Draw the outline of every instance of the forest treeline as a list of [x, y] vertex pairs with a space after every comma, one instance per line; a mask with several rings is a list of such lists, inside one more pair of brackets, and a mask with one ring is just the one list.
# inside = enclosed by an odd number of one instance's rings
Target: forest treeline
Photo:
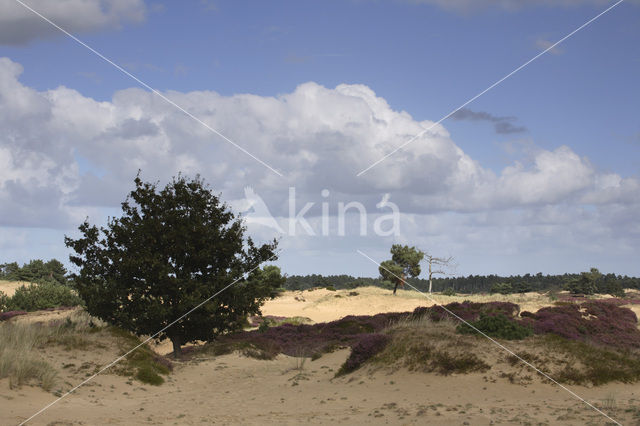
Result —
[[54, 284], [69, 285], [69, 282], [66, 269], [62, 263], [56, 259], [52, 259], [46, 262], [40, 259], [35, 259], [21, 266], [16, 262], [0, 264], [0, 280], [17, 281], [23, 281], [33, 283], [49, 283]]
[[[433, 279], [433, 291], [438, 292], [447, 291], [465, 294], [478, 293], [523, 293], [533, 291], [541, 291], [569, 289], [582, 281], [590, 281], [593, 288], [589, 291], [573, 291], [583, 293], [620, 294], [621, 289], [640, 289], [640, 278], [618, 275], [611, 273], [603, 274], [584, 273], [555, 275], [531, 274], [510, 276], [488, 275], [471, 275], [464, 277], [439, 277]], [[20, 266], [16, 262], [0, 264], [0, 280], [24, 281], [41, 283], [45, 282], [66, 285], [70, 284], [66, 269], [56, 258], [47, 262], [37, 259]], [[355, 277], [348, 275], [327, 275], [312, 274], [310, 275], [295, 275], [287, 276], [284, 288], [288, 290], [304, 290], [312, 288], [327, 287], [338, 289], [352, 289], [365, 286], [374, 286], [392, 289], [393, 284], [380, 278], [362, 277]], [[428, 292], [429, 284], [427, 279], [417, 278], [408, 278], [407, 282], [421, 291]]]
[[[573, 283], [580, 282], [586, 273], [554, 275], [545, 275], [540, 273], [533, 275], [529, 274], [512, 276], [486, 275], [470, 275], [466, 277], [439, 277], [433, 279], [433, 292], [452, 291], [465, 294], [478, 293], [521, 293], [533, 291], [563, 290]], [[358, 278], [348, 275], [333, 275], [325, 276], [313, 274], [304, 276], [300, 275], [288, 276], [285, 285], [286, 290], [303, 290], [316, 287], [332, 287], [336, 289], [351, 289], [363, 286], [376, 286], [386, 288], [393, 288], [393, 284], [378, 278], [362, 277]], [[593, 279], [595, 293], [610, 294], [619, 294], [621, 289], [640, 289], [640, 278], [618, 275], [609, 273], [596, 275]], [[428, 279], [416, 278], [408, 278], [407, 282], [421, 291], [427, 292], [429, 287]]]

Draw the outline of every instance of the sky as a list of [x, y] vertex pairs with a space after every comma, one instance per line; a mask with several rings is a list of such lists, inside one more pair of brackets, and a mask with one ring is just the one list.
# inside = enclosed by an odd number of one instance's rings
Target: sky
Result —
[[[413, 245], [435, 256], [454, 256], [456, 266], [447, 272], [457, 275], [579, 272], [593, 267], [620, 274], [640, 276], [640, 1], [625, 0], [550, 50], [545, 50], [616, 3], [602, 0], [397, 0], [251, 1], [35, 0], [0, 0], [0, 263], [55, 258], [69, 264], [64, 235], [74, 237], [82, 220], [101, 225], [118, 214], [139, 169], [143, 180], [165, 183], [179, 173], [201, 176], [237, 212], [246, 218], [248, 233], [261, 242], [277, 236], [281, 253], [277, 263], [288, 275], [317, 273], [377, 276], [377, 266], [363, 254], [379, 262], [390, 257], [389, 248], [394, 243]], [[43, 16], [78, 39], [73, 40]]]

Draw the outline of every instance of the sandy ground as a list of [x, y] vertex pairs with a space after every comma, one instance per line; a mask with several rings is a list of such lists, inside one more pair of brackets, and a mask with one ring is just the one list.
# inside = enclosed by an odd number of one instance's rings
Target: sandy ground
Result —
[[29, 282], [21, 281], [4, 281], [0, 280], [0, 292], [2, 292], [11, 297], [15, 292], [18, 288], [24, 285], [29, 287], [30, 283]]
[[[450, 296], [422, 294], [412, 290], [401, 290], [394, 296], [391, 291], [375, 287], [364, 287], [353, 290], [347, 290], [331, 291], [324, 289], [305, 291], [288, 292], [274, 300], [267, 301], [263, 308], [263, 314], [288, 317], [299, 316], [309, 318], [315, 322], [323, 322], [336, 320], [348, 315], [369, 315], [377, 313], [411, 311], [420, 306], [430, 306], [434, 304], [444, 304], [469, 300], [475, 302], [500, 301], [508, 301], [519, 304], [522, 311], [535, 311], [550, 304], [549, 297], [536, 293], [527, 293], [520, 295], [470, 295]], [[354, 291], [358, 295], [350, 296]]]
[[[394, 424], [477, 425], [504, 424], [613, 424], [603, 416], [559, 387], [536, 380], [527, 385], [512, 384], [501, 376], [498, 364], [488, 372], [444, 377], [434, 374], [364, 369], [337, 379], [333, 376], [349, 354], [349, 350], [341, 350], [314, 360], [280, 356], [271, 361], [261, 361], [234, 354], [176, 364], [175, 370], [163, 385], [155, 387], [106, 372], [63, 399], [28, 423], [36, 425], [138, 425], [161, 424], [183, 425], [202, 424]], [[8, 379], [0, 380], [0, 425], [17, 424], [57, 399], [53, 392], [67, 390], [84, 380], [97, 368], [111, 362], [119, 354], [107, 341], [84, 350], [65, 351], [62, 347], [51, 346], [42, 356], [59, 370], [59, 382], [50, 393], [32, 385], [10, 390]], [[357, 295], [348, 296], [349, 291], [334, 292], [322, 290], [289, 293], [264, 305], [264, 315], [305, 316], [317, 322], [336, 319], [347, 315], [409, 310], [425, 304], [425, 296], [403, 292], [394, 297], [384, 290], [373, 288], [360, 288]], [[640, 424], [640, 386], [615, 383], [599, 387], [570, 386], [572, 391], [594, 404], [623, 424]], [[496, 297], [501, 300], [528, 299], [522, 304], [530, 311], [549, 303], [548, 299], [537, 295]], [[30, 314], [14, 320], [49, 319], [66, 315], [69, 311]], [[465, 298], [434, 296], [438, 302], [445, 303]], [[495, 348], [495, 357], [501, 356], [500, 349]]]

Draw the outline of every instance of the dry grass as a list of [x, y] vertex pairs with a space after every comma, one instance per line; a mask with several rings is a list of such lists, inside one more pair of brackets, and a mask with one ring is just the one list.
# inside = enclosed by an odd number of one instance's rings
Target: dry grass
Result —
[[496, 377], [505, 378], [512, 383], [529, 383], [536, 377], [543, 382], [548, 381], [523, 363], [522, 359], [543, 370], [560, 383], [587, 385], [601, 385], [613, 382], [633, 383], [640, 381], [640, 355], [639, 351], [616, 350], [575, 341], [570, 341], [557, 336], [549, 335], [532, 336], [520, 341], [499, 341], [516, 353], [517, 357], [506, 353], [485, 338], [468, 336], [456, 332], [459, 321], [449, 320], [434, 322], [425, 316], [418, 319], [405, 318], [395, 323], [384, 330], [392, 339], [385, 349], [371, 359], [370, 365], [373, 370], [386, 369], [393, 371], [404, 368], [411, 371], [432, 372], [444, 375], [455, 373], [489, 372]]
[[57, 382], [58, 371], [37, 353], [45, 351], [48, 345], [62, 345], [66, 351], [87, 349], [101, 344], [93, 336], [106, 325], [102, 322], [91, 317], [84, 311], [76, 311], [66, 318], [45, 323], [19, 320], [13, 320], [0, 323], [0, 379], [9, 378], [9, 384], [12, 388], [34, 382], [49, 392]]
[[106, 325], [102, 322], [93, 318], [83, 311], [77, 311], [65, 319], [47, 323], [24, 321], [7, 321], [0, 324], [0, 379], [9, 377], [11, 387], [20, 386], [33, 380], [37, 382], [42, 388], [48, 391], [52, 388], [56, 381], [57, 371], [36, 353], [51, 343], [64, 346], [65, 350], [84, 349], [95, 344], [88, 336]]
[[7, 322], [0, 325], [0, 379], [9, 377], [10, 388], [16, 387], [28, 382], [33, 379], [37, 381], [42, 388], [48, 391], [55, 385], [57, 373], [52, 366], [35, 354], [35, 349], [39, 347], [49, 339], [51, 334], [49, 329], [36, 324], [13, 322]]
[[373, 358], [373, 365], [390, 367], [394, 369], [405, 367], [411, 371], [434, 372], [444, 375], [455, 373], [484, 372], [492, 367], [477, 353], [483, 353], [477, 349], [477, 342], [461, 335], [456, 332], [457, 322], [452, 320], [446, 320], [435, 322], [425, 316], [417, 319], [403, 319], [389, 326], [385, 331], [393, 338], [384, 350]]

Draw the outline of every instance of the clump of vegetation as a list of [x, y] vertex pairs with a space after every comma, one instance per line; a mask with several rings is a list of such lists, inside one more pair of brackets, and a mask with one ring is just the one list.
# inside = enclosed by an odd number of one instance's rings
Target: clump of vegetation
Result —
[[450, 287], [442, 291], [442, 295], [449, 296], [455, 296], [456, 294], [455, 290], [452, 288]]
[[[11, 386], [18, 386], [35, 380], [44, 390], [49, 390], [56, 384], [58, 373], [55, 368], [38, 355], [52, 345], [59, 345], [67, 351], [76, 350], [88, 350], [97, 346], [104, 347], [100, 333], [106, 333], [115, 338], [122, 355], [139, 344], [140, 340], [128, 332], [109, 326], [100, 320], [89, 315], [84, 311], [77, 311], [64, 319], [51, 321], [47, 323], [19, 321], [7, 321], [0, 324], [0, 378], [9, 377]], [[145, 383], [160, 384], [165, 380], [159, 374], [169, 374], [173, 365], [163, 357], [157, 354], [145, 344], [111, 368], [115, 373], [137, 378]]]
[[507, 317], [502, 314], [492, 315], [481, 314], [480, 318], [476, 321], [470, 322], [470, 326], [466, 323], [461, 323], [457, 328], [457, 332], [464, 334], [480, 334], [479, 331], [491, 337], [509, 340], [520, 340], [533, 335], [533, 331], [531, 327], [523, 325], [516, 321]]
[[569, 278], [565, 283], [565, 287], [570, 293], [575, 294], [591, 295], [596, 293], [609, 294], [618, 297], [624, 297], [625, 293], [622, 283], [625, 280], [621, 277], [617, 277], [613, 274], [602, 275], [597, 268], [591, 268], [589, 272], [582, 272], [580, 275]]
[[359, 368], [365, 362], [384, 349], [389, 341], [389, 337], [387, 335], [375, 333], [367, 335], [361, 339], [352, 347], [351, 354], [335, 375], [338, 376], [352, 372]]
[[4, 292], [0, 291], [0, 313], [3, 312], [9, 311], [10, 297], [5, 294]]
[[150, 384], [151, 385], [158, 386], [164, 383], [164, 378], [157, 373], [156, 369], [149, 365], [143, 365], [138, 368], [136, 373], [135, 378], [144, 383]]
[[565, 353], [569, 358], [558, 371], [554, 372], [554, 378], [560, 382], [582, 385], [589, 384], [597, 386], [612, 382], [634, 383], [640, 380], [640, 359], [636, 353], [624, 350], [618, 350], [600, 346], [596, 346], [584, 342], [568, 340], [558, 336], [548, 335], [545, 339], [546, 345], [559, 353]]
[[38, 355], [41, 349], [51, 344], [63, 345], [67, 349], [83, 349], [88, 347], [83, 336], [98, 326], [87, 314], [81, 311], [72, 315], [64, 320], [53, 321], [46, 324], [40, 323], [7, 321], [0, 324], [0, 379], [8, 377], [10, 381], [10, 386], [19, 386], [34, 380], [45, 390], [50, 390], [56, 382], [57, 376], [56, 370]]
[[10, 319], [16, 316], [22, 315], [26, 315], [28, 313], [25, 311], [9, 311], [5, 312], [0, 312], [0, 321], [5, 321]]
[[291, 356], [296, 356], [303, 347], [306, 353], [313, 354], [317, 359], [321, 354], [330, 352], [339, 347], [353, 347], [364, 337], [372, 333], [380, 332], [390, 324], [409, 313], [387, 313], [371, 316], [348, 316], [336, 321], [314, 324], [300, 324], [296, 325], [286, 323], [264, 329], [240, 332], [220, 336], [217, 340], [206, 345], [204, 351], [210, 353], [228, 353], [232, 351], [238, 351], [246, 355], [247, 345], [268, 353], [271, 359], [280, 353]]
[[55, 283], [46, 282], [38, 284], [31, 284], [28, 286], [22, 286], [17, 289], [12, 297], [5, 297], [0, 302], [3, 311], [33, 311], [61, 307], [72, 307], [82, 305], [83, 302], [77, 294], [67, 286]]
[[565, 286], [570, 293], [575, 294], [583, 294], [590, 295], [595, 293], [597, 289], [597, 282], [601, 276], [600, 272], [595, 268], [591, 268], [590, 272], [584, 272], [576, 278], [572, 278], [568, 280]]
[[62, 263], [55, 259], [45, 262], [39, 259], [34, 259], [20, 267], [16, 262], [0, 264], [0, 280], [17, 281], [24, 281], [32, 283], [50, 283], [64, 285], [69, 285], [70, 283], [67, 277], [67, 273], [66, 269]]
[[418, 318], [425, 316], [434, 321], [440, 321], [444, 319], [458, 319], [450, 313], [454, 313], [457, 317], [466, 321], [475, 321], [480, 318], [481, 314], [491, 315], [496, 314], [502, 314], [509, 318], [515, 318], [519, 312], [519, 305], [509, 302], [498, 302], [478, 303], [467, 301], [461, 303], [455, 302], [443, 306], [437, 305], [430, 307], [419, 307], [414, 310], [413, 317]]
[[523, 313], [526, 322], [530, 324], [536, 334], [553, 334], [571, 340], [576, 340], [617, 348], [636, 349], [640, 348], [640, 331], [637, 327], [638, 322], [635, 313], [627, 308], [617, 306], [616, 302], [609, 302], [605, 300], [596, 300], [579, 303], [569, 303], [557, 306], [543, 308], [534, 313]]
[[287, 317], [267, 316], [262, 317], [255, 317], [250, 319], [249, 324], [252, 326], [258, 325], [258, 330], [262, 332], [266, 331], [270, 327], [275, 327], [286, 324], [297, 325], [304, 324], [308, 324], [312, 322], [310, 318], [298, 316], [294, 317]]
[[511, 284], [507, 282], [504, 282], [500, 283], [496, 283], [491, 286], [490, 290], [490, 294], [494, 294], [497, 293], [507, 295], [505, 294], [510, 294], [513, 292], [513, 288]]
[[460, 374], [465, 374], [473, 372], [483, 372], [488, 371], [491, 367], [477, 356], [473, 353], [459, 353], [443, 351], [426, 352], [431, 360], [424, 368], [428, 371], [434, 371], [443, 375], [447, 375], [455, 373]]
[[329, 285], [324, 288], [327, 290], [332, 291], [336, 291], [336, 289], [333, 285]]
[[[116, 364], [112, 369], [118, 374], [133, 377], [145, 383], [153, 385], [161, 385], [165, 380], [160, 376], [169, 374], [173, 369], [173, 364], [167, 359], [157, 354], [146, 344], [140, 347], [126, 356], [126, 361], [120, 364]], [[125, 354], [141, 343], [139, 338], [127, 331], [116, 327], [109, 327], [108, 331], [116, 340], [120, 353]]]
[[455, 373], [467, 373], [479, 371], [486, 371], [492, 367], [474, 353], [475, 346], [474, 342], [456, 333], [456, 322], [449, 320], [433, 321], [425, 316], [418, 318], [408, 316], [384, 330], [392, 338], [383, 351], [373, 358], [373, 364], [387, 368], [405, 367], [412, 371], [433, 372], [444, 375]]
[[0, 362], [0, 379], [8, 377], [10, 387], [17, 387], [34, 379], [43, 389], [48, 391], [52, 388], [56, 381], [57, 374], [54, 368], [37, 355], [37, 348], [46, 342], [51, 335], [51, 330], [36, 324], [28, 323], [17, 323], [12, 321], [0, 324]]

